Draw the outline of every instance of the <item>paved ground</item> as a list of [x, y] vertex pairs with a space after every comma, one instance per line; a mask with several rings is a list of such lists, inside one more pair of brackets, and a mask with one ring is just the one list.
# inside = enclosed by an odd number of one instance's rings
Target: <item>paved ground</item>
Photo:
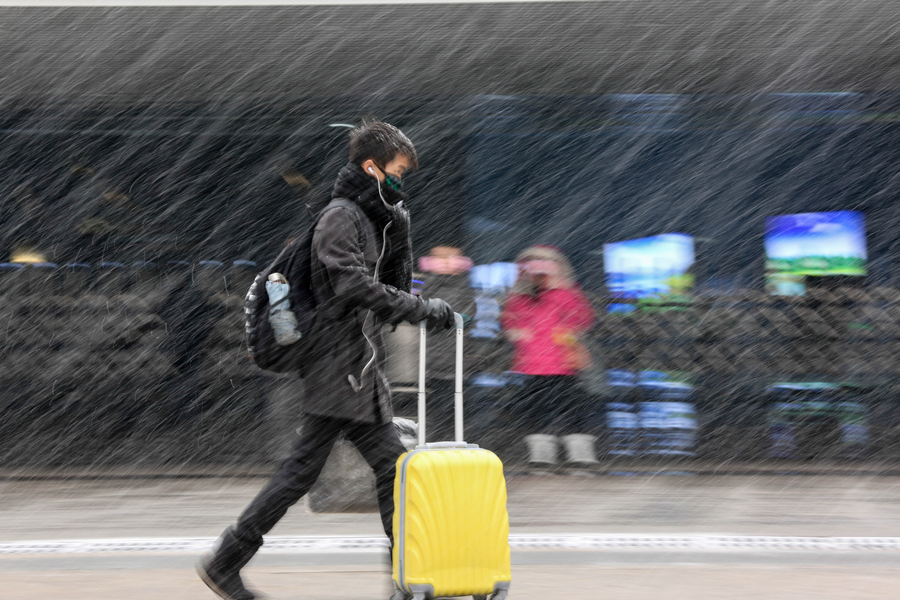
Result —
[[[510, 600], [543, 600], [559, 598], [641, 600], [761, 599], [770, 600], [883, 600], [896, 596], [900, 569], [885, 567], [838, 567], [737, 565], [733, 566], [686, 564], [682, 565], [604, 566], [536, 566], [514, 568]], [[4, 597], [22, 599], [73, 599], [146, 600], [164, 598], [168, 600], [216, 599], [189, 569], [98, 570], [88, 571], [46, 571], [39, 573], [3, 573]], [[295, 568], [249, 568], [248, 579], [271, 600], [385, 600], [388, 595], [384, 573], [368, 570], [303, 570]]]
[[[672, 536], [800, 536], [900, 538], [900, 475], [875, 475], [878, 469], [860, 469], [839, 476], [820, 473], [789, 475], [782, 469], [746, 469], [739, 475], [695, 475], [672, 469], [652, 474], [510, 476], [509, 484], [510, 531], [514, 536], [564, 534]], [[740, 548], [713, 551], [681, 549], [670, 546], [659, 548], [605, 548], [589, 550], [514, 549], [514, 599], [527, 600], [552, 597], [653, 599], [786, 598], [892, 598], [900, 584], [900, 550], [816, 550]], [[214, 538], [229, 524], [265, 481], [257, 477], [135, 478], [128, 477], [60, 480], [19, 473], [0, 474], [0, 546], [32, 540], [119, 538]], [[81, 554], [35, 553], [3, 554], [0, 547], [0, 597], [24, 599], [87, 598], [94, 600], [212, 598], [191, 570], [196, 552], [118, 552]], [[299, 598], [350, 599], [386, 598], [387, 591], [383, 552], [377, 549], [354, 553], [262, 553], [247, 570], [248, 578], [274, 600]], [[276, 536], [379, 536], [379, 522], [375, 514], [311, 514], [302, 503], [293, 509], [272, 533]]]
[[[766, 473], [738, 475], [691, 475], [681, 471], [667, 471], [653, 475], [610, 475], [598, 476], [554, 475], [509, 477], [508, 489], [512, 533], [547, 532], [612, 533], [713, 533], [742, 535], [877, 536], [900, 536], [900, 476], [807, 474], [795, 476]], [[165, 479], [25, 480], [21, 477], [0, 479], [0, 541], [47, 539], [166, 536], [216, 536], [230, 523], [263, 485], [265, 477], [220, 477]], [[271, 533], [275, 535], [379, 535], [381, 522], [371, 514], [311, 514], [301, 501]]]

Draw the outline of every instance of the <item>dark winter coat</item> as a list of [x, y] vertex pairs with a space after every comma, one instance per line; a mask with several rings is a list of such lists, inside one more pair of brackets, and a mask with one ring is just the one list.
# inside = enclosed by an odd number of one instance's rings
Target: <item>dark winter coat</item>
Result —
[[[385, 370], [386, 349], [382, 336], [382, 327], [403, 321], [420, 322], [425, 316], [425, 302], [411, 294], [412, 257], [409, 242], [409, 213], [402, 205], [387, 207], [379, 196], [376, 180], [365, 174], [358, 165], [350, 164], [341, 169], [331, 197], [349, 199], [357, 205], [353, 208], [339, 207], [328, 210], [317, 223], [312, 240], [312, 287], [320, 315], [314, 334], [315, 350], [306, 378], [304, 412], [315, 415], [344, 418], [367, 422], [388, 422], [392, 419], [391, 397]], [[382, 184], [382, 194], [390, 204], [400, 203], [406, 196]], [[350, 375], [360, 383], [361, 389], [355, 392], [350, 381]], [[383, 249], [384, 253], [376, 281], [376, 268]]]

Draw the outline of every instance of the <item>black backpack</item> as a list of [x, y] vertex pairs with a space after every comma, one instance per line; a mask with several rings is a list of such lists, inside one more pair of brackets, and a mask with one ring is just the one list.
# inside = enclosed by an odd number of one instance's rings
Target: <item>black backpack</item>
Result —
[[[314, 296], [311, 286], [312, 276], [312, 242], [313, 232], [318, 221], [326, 211], [336, 207], [356, 208], [355, 203], [344, 199], [334, 199], [318, 215], [308, 230], [290, 242], [266, 269], [258, 273], [245, 298], [244, 307], [246, 340], [250, 357], [257, 366], [265, 370], [278, 373], [297, 372], [303, 377], [308, 350], [315, 344], [310, 343], [314, 333], [317, 314]], [[265, 284], [270, 273], [282, 273], [290, 285], [289, 296], [291, 311], [296, 315], [301, 340], [287, 346], [276, 345], [274, 333], [268, 319], [270, 306]]]

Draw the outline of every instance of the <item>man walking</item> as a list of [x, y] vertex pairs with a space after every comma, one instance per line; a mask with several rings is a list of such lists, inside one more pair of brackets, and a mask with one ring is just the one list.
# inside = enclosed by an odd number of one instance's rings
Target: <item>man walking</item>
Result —
[[401, 190], [403, 174], [418, 167], [415, 147], [399, 129], [381, 121], [369, 121], [350, 131], [350, 162], [339, 172], [331, 198], [351, 200], [353, 206], [327, 206], [315, 227], [312, 240], [312, 287], [319, 317], [314, 336], [314, 351], [308, 367], [300, 438], [268, 483], [235, 522], [223, 534], [217, 551], [201, 560], [197, 568], [200, 577], [217, 594], [227, 600], [251, 600], [255, 597], [244, 585], [239, 573], [263, 543], [263, 537], [314, 484], [333, 446], [341, 433], [352, 442], [375, 472], [378, 502], [385, 531], [392, 545], [393, 487], [396, 460], [405, 450], [392, 423], [391, 395], [385, 372], [385, 345], [380, 332], [384, 325], [425, 320], [431, 329], [451, 329], [454, 322], [452, 307], [440, 299], [424, 300], [411, 294], [412, 260], [409, 233], [409, 213], [403, 205], [407, 197]]

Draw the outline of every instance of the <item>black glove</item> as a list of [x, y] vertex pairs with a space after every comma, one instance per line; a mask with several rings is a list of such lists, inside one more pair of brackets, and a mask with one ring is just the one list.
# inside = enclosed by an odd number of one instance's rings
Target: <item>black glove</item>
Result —
[[429, 330], [453, 329], [455, 323], [455, 317], [452, 309], [450, 305], [441, 299], [433, 298], [426, 301], [425, 313], [426, 325]]

